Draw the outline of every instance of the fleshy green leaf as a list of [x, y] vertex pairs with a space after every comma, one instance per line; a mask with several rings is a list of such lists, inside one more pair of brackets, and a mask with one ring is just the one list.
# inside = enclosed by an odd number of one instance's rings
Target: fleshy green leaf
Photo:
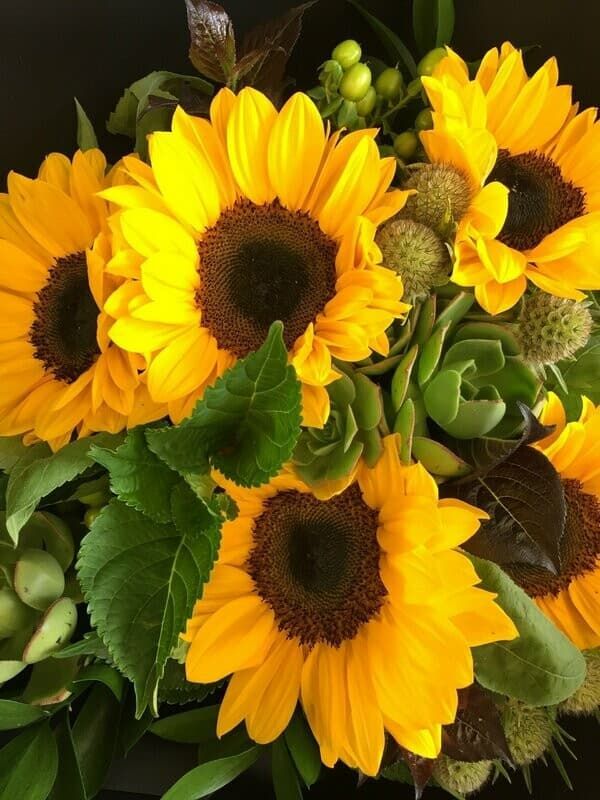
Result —
[[469, 762], [500, 759], [510, 761], [509, 749], [498, 708], [490, 693], [475, 683], [459, 692], [459, 706], [455, 722], [442, 728], [442, 752], [452, 759]]
[[284, 738], [280, 737], [272, 743], [272, 777], [276, 800], [302, 800], [302, 793], [295, 768]]
[[297, 709], [285, 732], [285, 740], [298, 771], [307, 787], [309, 788], [317, 781], [321, 768], [321, 763], [319, 747], [309, 727], [301, 710]]
[[149, 704], [155, 712], [157, 688], [166, 662], [192, 610], [212, 567], [218, 545], [220, 518], [182, 482], [173, 492], [172, 505], [175, 524], [156, 523], [115, 499], [104, 509], [83, 541], [78, 562], [78, 574], [94, 625], [120, 671], [135, 683], [138, 717]]
[[257, 759], [260, 753], [260, 748], [255, 746], [239, 754], [202, 764], [189, 772], [184, 776], [163, 796], [162, 800], [199, 800], [212, 794], [230, 783], [238, 776], [248, 769]]
[[98, 141], [92, 124], [85, 111], [77, 99], [75, 98], [76, 111], [77, 115], [77, 142], [80, 150], [85, 151], [98, 147]]
[[28, 729], [12, 740], [0, 751], [0, 800], [16, 800], [22, 798], [28, 800], [46, 800], [51, 791], [57, 775], [58, 759], [56, 743], [48, 724], [44, 723]]
[[10, 700], [0, 699], [0, 731], [12, 730], [25, 727], [46, 717], [46, 712], [38, 707], [15, 701]]
[[171, 493], [174, 487], [180, 480], [180, 476], [174, 472], [154, 453], [148, 448], [143, 427], [138, 427], [129, 432], [124, 442], [115, 451], [93, 446], [90, 452], [92, 457], [109, 471], [111, 488], [121, 501], [159, 522], [168, 522], [171, 518]]
[[288, 364], [281, 323], [273, 323], [265, 342], [258, 351], [241, 360], [206, 391], [191, 417], [177, 427], [146, 431], [149, 447], [170, 466], [181, 473], [206, 472], [207, 459], [228, 478], [243, 486], [259, 486], [275, 476], [290, 457], [300, 433], [300, 415], [301, 399], [300, 386], [293, 367]]
[[519, 632], [519, 637], [509, 642], [498, 642], [473, 649], [476, 676], [479, 683], [489, 690], [519, 699], [533, 706], [549, 706], [557, 704], [573, 694], [583, 682], [586, 672], [585, 660], [580, 652], [542, 613], [531, 599], [495, 564], [475, 557], [471, 557], [477, 572], [482, 581], [481, 588], [497, 593], [497, 602], [514, 622]]
[[[101, 433], [92, 437], [80, 439], [67, 445], [54, 454], [48, 454], [45, 449], [36, 453], [25, 453], [12, 467], [6, 494], [7, 508], [6, 527], [13, 540], [17, 545], [20, 531], [34, 512], [40, 500], [64, 484], [74, 479], [94, 463], [89, 454], [92, 444], [102, 447], [116, 446], [124, 437], [120, 434]], [[37, 456], [34, 461], [31, 456]]]
[[377, 18], [368, 12], [359, 0], [348, 0], [348, 2], [356, 8], [371, 26], [378, 35], [382, 42], [392, 62], [402, 62], [406, 68], [411, 78], [417, 77], [417, 65], [410, 51], [394, 31], [389, 28]]
[[232, 75], [236, 60], [236, 49], [233, 25], [231, 20], [223, 7], [207, 0], [185, 0], [190, 38], [189, 58], [196, 69], [205, 76], [221, 83], [227, 83]]

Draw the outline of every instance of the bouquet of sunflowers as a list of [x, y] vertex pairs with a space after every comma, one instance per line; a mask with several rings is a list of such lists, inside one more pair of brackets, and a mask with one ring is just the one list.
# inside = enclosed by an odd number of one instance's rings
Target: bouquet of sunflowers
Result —
[[417, 799], [430, 784], [459, 799], [520, 769], [531, 787], [531, 763], [550, 758], [569, 784], [562, 753], [569, 750], [568, 714], [598, 714], [600, 701], [600, 370], [600, 128], [595, 109], [579, 110], [552, 59], [530, 75], [522, 51], [508, 42], [468, 64], [451, 47], [453, 1], [412, 3], [417, 56], [357, 0], [350, 1], [380, 36], [382, 51], [366, 55], [354, 39], [337, 45], [306, 92], [290, 92], [286, 66], [312, 1], [238, 39], [225, 9], [208, 0], [186, 0], [194, 76], [157, 71], [128, 87], [108, 122], [109, 130], [132, 138], [131, 153], [109, 166], [83, 109], [77, 105], [79, 150], [72, 156], [50, 153], [33, 180], [12, 172], [0, 203], [0, 726], [0, 799], [89, 800], [100, 792], [113, 759], [124, 756], [145, 733], [198, 747], [198, 764], [163, 795], [164, 800], [193, 800], [212, 794], [262, 759], [268, 763], [277, 800], [295, 800], [337, 761], [356, 771], [360, 782], [376, 778], [413, 785]]

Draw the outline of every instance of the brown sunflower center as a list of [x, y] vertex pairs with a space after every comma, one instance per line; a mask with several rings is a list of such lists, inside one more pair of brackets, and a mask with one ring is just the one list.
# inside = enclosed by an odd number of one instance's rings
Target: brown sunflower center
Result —
[[499, 150], [497, 162], [488, 180], [502, 182], [509, 190], [509, 202], [507, 218], [499, 238], [503, 242], [514, 249], [522, 251], [535, 247], [548, 235], [570, 221], [585, 213], [586, 202], [584, 191], [565, 179], [558, 165], [545, 155], [532, 151], [513, 156], [506, 150]]
[[97, 322], [99, 311], [89, 286], [85, 252], [79, 252], [58, 259], [50, 270], [46, 283], [39, 292], [33, 307], [34, 321], [30, 329], [29, 336], [36, 358], [43, 362], [45, 370], [54, 374], [55, 378], [70, 384], [93, 365], [100, 352], [97, 340]]
[[564, 534], [561, 544], [561, 568], [559, 574], [555, 575], [540, 567], [525, 564], [513, 565], [507, 570], [513, 579], [532, 597], [538, 597], [550, 594], [555, 596], [567, 588], [573, 580], [595, 569], [600, 553], [600, 501], [593, 495], [582, 491], [582, 487], [579, 481], [571, 479], [563, 479], [567, 512]]
[[264, 511], [256, 520], [254, 530], [254, 544], [249, 557], [247, 567], [261, 597], [273, 609], [278, 626], [290, 637], [296, 637], [304, 644], [311, 646], [321, 641], [336, 646], [354, 637], [361, 626], [369, 621], [381, 608], [386, 592], [379, 573], [380, 550], [376, 537], [378, 514], [364, 503], [359, 489], [355, 485], [328, 501], [320, 501], [311, 495], [294, 491], [282, 492], [267, 501]]
[[202, 314], [202, 323], [215, 337], [220, 347], [242, 357], [255, 350], [263, 343], [271, 323], [280, 319], [284, 324], [284, 340], [289, 348], [334, 295], [336, 277], [335, 262], [338, 245], [322, 232], [318, 225], [307, 213], [289, 211], [276, 202], [259, 206], [244, 199], [222, 214], [215, 226], [207, 231], [199, 245], [201, 289], [196, 299]]

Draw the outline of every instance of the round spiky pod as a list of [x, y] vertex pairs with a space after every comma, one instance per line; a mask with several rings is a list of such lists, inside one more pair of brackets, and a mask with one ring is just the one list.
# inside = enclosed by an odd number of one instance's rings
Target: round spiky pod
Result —
[[442, 754], [435, 763], [433, 775], [436, 780], [443, 788], [459, 794], [469, 794], [477, 791], [483, 787], [490, 777], [493, 769], [493, 761], [468, 762], [456, 761]]
[[447, 283], [450, 270], [450, 257], [445, 244], [433, 230], [427, 226], [409, 219], [402, 219], [397, 217], [385, 225], [378, 234], [376, 240], [381, 250], [385, 266], [393, 270], [401, 277], [405, 292], [404, 296], [409, 299], [428, 293], [432, 288]]
[[444, 164], [427, 164], [410, 170], [410, 174], [403, 184], [403, 189], [414, 189], [417, 193], [410, 197], [401, 213], [403, 217], [412, 219], [431, 228], [442, 237], [447, 237], [466, 212], [471, 202], [471, 192], [466, 178], [454, 168]]
[[551, 744], [553, 732], [555, 728], [553, 716], [549, 709], [528, 706], [511, 698], [506, 705], [503, 712], [503, 725], [512, 761], [516, 766], [527, 766], [542, 756]]
[[592, 329], [592, 317], [586, 305], [580, 302], [557, 297], [539, 290], [525, 298], [517, 326], [517, 337], [522, 348], [524, 358], [531, 363], [542, 365], [555, 364], [561, 360], [572, 356], [587, 343]]
[[586, 660], [587, 668], [586, 678], [578, 690], [569, 698], [560, 705], [559, 710], [563, 713], [569, 715], [589, 715], [593, 714], [600, 709], [600, 649], [586, 652], [584, 656]]

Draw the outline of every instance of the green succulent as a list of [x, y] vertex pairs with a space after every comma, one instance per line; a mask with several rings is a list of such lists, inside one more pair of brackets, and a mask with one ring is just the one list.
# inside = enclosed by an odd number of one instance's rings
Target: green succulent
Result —
[[303, 480], [317, 490], [319, 486], [332, 481], [340, 480], [352, 472], [361, 457], [371, 466], [377, 461], [382, 451], [382, 445], [379, 427], [383, 417], [383, 407], [381, 389], [365, 375], [354, 371], [346, 365], [338, 364], [337, 368], [341, 377], [327, 387], [331, 404], [331, 414], [323, 429], [309, 428], [302, 433], [293, 456], [294, 464], [297, 472]]
[[72, 582], [66, 574], [74, 559], [74, 543], [70, 530], [63, 520], [50, 513], [36, 511], [22, 531], [18, 547], [14, 547], [6, 531], [4, 516], [0, 513], [0, 685], [14, 677], [30, 665], [38, 665], [62, 648], [71, 638], [77, 622], [77, 613]]

